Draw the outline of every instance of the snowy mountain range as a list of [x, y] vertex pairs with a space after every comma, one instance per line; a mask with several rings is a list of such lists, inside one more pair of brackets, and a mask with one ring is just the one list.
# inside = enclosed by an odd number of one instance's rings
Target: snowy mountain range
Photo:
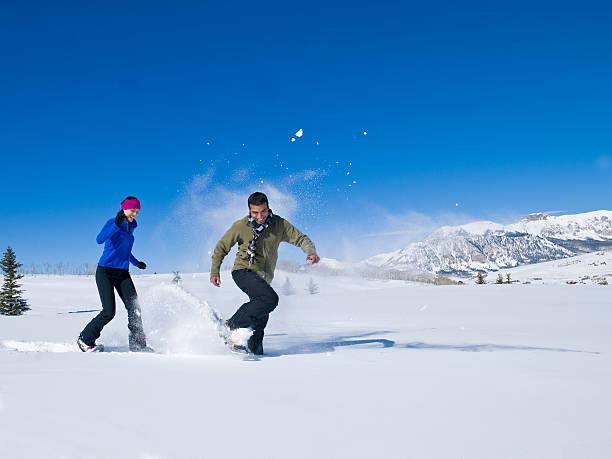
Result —
[[549, 261], [612, 247], [612, 211], [601, 210], [593, 212], [571, 215], [553, 216], [543, 213], [531, 214], [521, 221], [508, 225], [503, 225], [489, 221], [476, 222], [454, 227], [442, 227], [423, 240], [393, 252], [376, 255], [359, 264], [365, 269], [375, 269], [426, 272], [433, 274], [446, 274], [472, 276], [479, 271], [495, 271], [527, 264]]

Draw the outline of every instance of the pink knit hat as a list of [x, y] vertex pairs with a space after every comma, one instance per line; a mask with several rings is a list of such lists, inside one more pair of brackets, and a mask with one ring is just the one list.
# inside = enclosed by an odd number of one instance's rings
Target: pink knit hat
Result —
[[121, 209], [123, 210], [136, 209], [141, 209], [141, 205], [139, 200], [137, 199], [129, 199], [131, 200], [127, 200], [121, 204]]

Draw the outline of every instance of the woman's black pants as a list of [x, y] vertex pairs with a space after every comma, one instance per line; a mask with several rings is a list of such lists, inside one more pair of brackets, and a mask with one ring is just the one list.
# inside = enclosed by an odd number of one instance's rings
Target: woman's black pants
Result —
[[116, 289], [127, 310], [128, 315], [129, 345], [131, 351], [137, 351], [146, 347], [146, 342], [136, 290], [128, 270], [98, 266], [96, 272], [96, 282], [102, 304], [102, 311], [88, 323], [81, 333], [80, 337], [86, 344], [92, 346], [99, 337], [104, 326], [114, 318], [116, 310], [116, 306], [114, 290]]

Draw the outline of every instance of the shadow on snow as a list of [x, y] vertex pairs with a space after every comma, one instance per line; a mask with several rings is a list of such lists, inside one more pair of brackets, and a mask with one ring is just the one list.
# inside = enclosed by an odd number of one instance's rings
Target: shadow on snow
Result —
[[461, 345], [447, 344], [438, 344], [419, 342], [413, 342], [415, 343], [410, 343], [398, 345], [396, 347], [408, 349], [448, 350], [467, 352], [482, 352], [505, 351], [519, 350], [532, 351], [568, 352], [578, 353], [599, 354], [601, 353], [597, 352], [560, 348], [554, 348], [538, 347], [514, 345], [482, 344], [465, 344]]
[[266, 352], [265, 357], [277, 357], [285, 355], [308, 354], [313, 354], [334, 352], [337, 347], [378, 344], [383, 348], [389, 348], [395, 346], [395, 342], [391, 340], [378, 338], [368, 339], [355, 339], [371, 336], [392, 333], [388, 331], [375, 331], [358, 334], [353, 334], [345, 336], [336, 336], [323, 341], [318, 341], [304, 342], [292, 345], [282, 349], [277, 348], [270, 352]]
[[[392, 331], [375, 331], [341, 336], [334, 336], [324, 340], [297, 343], [284, 348], [273, 346], [271, 352], [266, 352], [265, 357], [277, 357], [287, 355], [329, 353], [341, 347], [365, 345], [370, 349], [374, 344], [378, 348], [389, 348], [423, 350], [436, 350], [449, 351], [472, 352], [517, 351], [537, 351], [560, 352], [583, 353], [599, 355], [599, 352], [570, 349], [514, 345], [506, 345], [486, 343], [480, 344], [441, 344], [418, 342], [399, 344], [392, 340], [374, 337], [390, 333]], [[268, 335], [269, 337], [284, 336], [284, 334]]]

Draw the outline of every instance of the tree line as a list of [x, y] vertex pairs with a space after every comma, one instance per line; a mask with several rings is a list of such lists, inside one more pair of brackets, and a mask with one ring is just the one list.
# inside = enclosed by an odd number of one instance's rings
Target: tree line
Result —
[[39, 264], [32, 263], [20, 265], [17, 273], [24, 275], [38, 275], [42, 274], [47, 275], [91, 275], [95, 274], [97, 264], [93, 263], [87, 263], [73, 264], [65, 262], [50, 263], [47, 262]]

